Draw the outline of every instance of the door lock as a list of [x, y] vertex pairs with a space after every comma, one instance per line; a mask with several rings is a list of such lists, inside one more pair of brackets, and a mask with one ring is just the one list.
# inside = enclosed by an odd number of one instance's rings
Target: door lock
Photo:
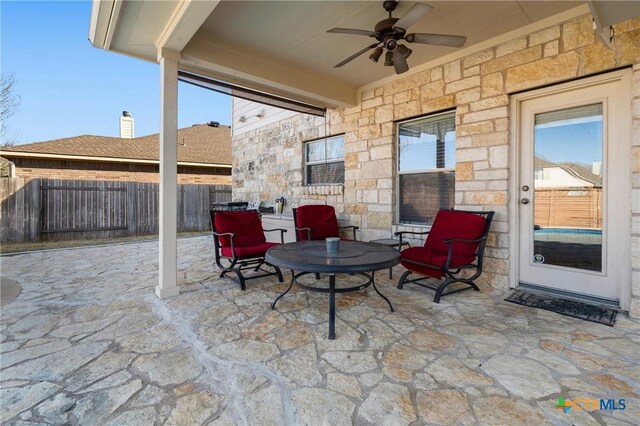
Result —
[[527, 198], [522, 198], [520, 202], [523, 204], [529, 204], [530, 200]]
[[522, 185], [522, 191], [526, 191], [525, 192], [529, 191], [529, 187], [528, 185], [524, 185], [523, 187]]

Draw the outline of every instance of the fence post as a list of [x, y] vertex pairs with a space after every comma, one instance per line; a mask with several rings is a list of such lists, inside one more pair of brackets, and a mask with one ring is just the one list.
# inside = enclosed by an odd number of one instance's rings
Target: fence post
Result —
[[36, 241], [40, 240], [40, 231], [42, 227], [42, 206], [41, 193], [42, 179], [32, 179], [32, 184], [33, 186], [31, 195], [32, 211], [30, 223], [31, 225], [28, 234], [29, 236], [28, 241]]

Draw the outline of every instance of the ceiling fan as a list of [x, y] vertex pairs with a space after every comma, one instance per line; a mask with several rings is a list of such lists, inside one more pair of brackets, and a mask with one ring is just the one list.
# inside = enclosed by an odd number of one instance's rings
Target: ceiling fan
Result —
[[400, 18], [391, 17], [397, 5], [397, 0], [385, 0], [383, 4], [384, 9], [389, 13], [389, 17], [378, 22], [375, 26], [374, 31], [344, 28], [332, 28], [326, 32], [331, 33], [337, 33], [368, 36], [378, 40], [334, 66], [338, 68], [346, 64], [371, 49], [375, 49], [368, 57], [374, 62], [378, 62], [379, 58], [385, 53], [384, 66], [393, 66], [398, 75], [409, 70], [407, 59], [413, 51], [399, 42], [403, 40], [409, 43], [416, 43], [458, 47], [462, 47], [466, 41], [466, 37], [462, 36], [424, 33], [415, 33], [407, 34], [407, 29], [434, 8], [426, 3], [416, 3]]

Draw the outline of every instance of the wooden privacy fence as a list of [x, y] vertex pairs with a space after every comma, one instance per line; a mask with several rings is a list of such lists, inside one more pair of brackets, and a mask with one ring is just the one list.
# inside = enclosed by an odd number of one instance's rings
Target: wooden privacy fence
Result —
[[[2, 202], [0, 210], [0, 242], [30, 242], [34, 241], [122, 237], [157, 233], [159, 228], [159, 184], [155, 183], [75, 180], [2, 178], [0, 182], [0, 198]], [[211, 185], [183, 184], [177, 187], [177, 228], [179, 232], [192, 231], [204, 231], [209, 229], [209, 209], [212, 202], [231, 202], [231, 187], [227, 185]]]
[[569, 227], [571, 228], [602, 229], [602, 188], [584, 188], [579, 190], [565, 189], [537, 189], [534, 194], [535, 202], [535, 207], [534, 218], [535, 224], [544, 227]]

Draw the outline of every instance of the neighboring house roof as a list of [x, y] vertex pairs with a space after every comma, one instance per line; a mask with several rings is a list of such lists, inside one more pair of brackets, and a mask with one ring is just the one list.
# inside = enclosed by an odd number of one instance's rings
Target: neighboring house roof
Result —
[[544, 168], [557, 167], [561, 168], [571, 175], [577, 178], [582, 179], [597, 186], [602, 186], [603, 179], [602, 176], [595, 174], [586, 167], [580, 164], [567, 162], [563, 163], [554, 163], [536, 156], [534, 159], [534, 168]]
[[[130, 139], [91, 135], [84, 135], [54, 140], [2, 148], [2, 155], [6, 157], [29, 157], [75, 159], [85, 159], [97, 161], [154, 162], [159, 162], [159, 133]], [[206, 124], [200, 124], [178, 130], [178, 142], [177, 147], [178, 163], [214, 165], [224, 167], [231, 167], [232, 161], [231, 139], [230, 128], [226, 126], [213, 127]]]

